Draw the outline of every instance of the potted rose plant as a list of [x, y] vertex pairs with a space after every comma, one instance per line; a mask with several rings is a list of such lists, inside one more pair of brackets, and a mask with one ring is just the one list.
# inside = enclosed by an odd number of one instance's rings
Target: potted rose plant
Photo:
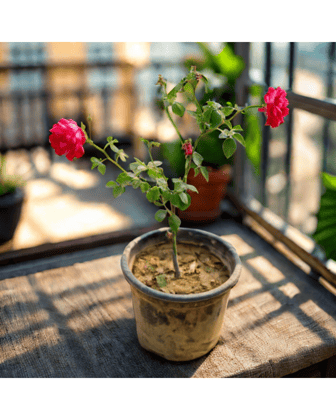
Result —
[[21, 178], [10, 176], [6, 174], [6, 157], [0, 154], [0, 245], [12, 239], [20, 219], [21, 212], [24, 199], [24, 193], [22, 188], [23, 182]]
[[[194, 359], [209, 352], [218, 341], [230, 290], [237, 283], [241, 270], [241, 263], [235, 249], [228, 243], [216, 235], [197, 229], [180, 228], [181, 221], [177, 214], [177, 209], [182, 211], [188, 208], [191, 202], [189, 191], [197, 193], [197, 188], [187, 182], [191, 168], [208, 180], [208, 170], [203, 164], [203, 156], [195, 150], [203, 136], [218, 130], [224, 140], [222, 148], [226, 157], [232, 156], [236, 149], [236, 140], [244, 145], [241, 126], [232, 126], [233, 117], [249, 108], [229, 105], [223, 107], [209, 100], [205, 106], [200, 106], [195, 96], [195, 90], [201, 80], [207, 84], [206, 78], [193, 67], [190, 72], [171, 90], [167, 92], [167, 83], [160, 74], [158, 83], [163, 89], [166, 114], [178, 134], [185, 157], [185, 171], [182, 178], [172, 178], [173, 188], [169, 187], [168, 180], [161, 167], [162, 162], [153, 159], [152, 151], [159, 143], [142, 139], [148, 149], [150, 160], [147, 164], [136, 157], [129, 165], [129, 170], [124, 169], [120, 161], [126, 162], [128, 157], [123, 150], [117, 147], [118, 140], [108, 137], [104, 149], [95, 144], [88, 134], [83, 123], [80, 128], [75, 121], [62, 119], [51, 128], [50, 143], [58, 155], [65, 155], [70, 160], [84, 156], [83, 144], [87, 142], [101, 153], [101, 158], [91, 157], [92, 169], [96, 168], [104, 175], [107, 161], [118, 167], [121, 172], [116, 179], [108, 181], [106, 186], [112, 189], [115, 198], [125, 192], [126, 185], [141, 189], [149, 201], [160, 207], [154, 216], [159, 223], [168, 219], [168, 226], [138, 237], [126, 247], [121, 258], [121, 267], [124, 275], [131, 287], [138, 338], [142, 347], [170, 360], [180, 361]], [[171, 110], [182, 117], [185, 111], [184, 106], [175, 100], [179, 91], [185, 92], [195, 106], [193, 114], [200, 129], [200, 136], [194, 141], [182, 137], [171, 115]], [[266, 104], [257, 107], [268, 116], [266, 123], [276, 128], [288, 113], [286, 94], [281, 88], [270, 88], [265, 97]], [[145, 175], [154, 181], [151, 186]], [[110, 150], [114, 153], [113, 157], [109, 154]]]

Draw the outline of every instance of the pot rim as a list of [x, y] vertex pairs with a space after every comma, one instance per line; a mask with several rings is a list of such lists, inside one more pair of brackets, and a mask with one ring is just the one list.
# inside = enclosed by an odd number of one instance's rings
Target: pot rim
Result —
[[121, 268], [126, 279], [129, 283], [147, 295], [157, 299], [173, 302], [197, 302], [207, 300], [221, 295], [227, 292], [236, 285], [240, 276], [242, 268], [242, 264], [238, 255], [234, 247], [219, 236], [209, 232], [198, 229], [180, 228], [179, 231], [191, 231], [211, 238], [225, 246], [228, 252], [234, 258], [234, 269], [231, 275], [227, 281], [218, 287], [209, 291], [193, 294], [186, 295], [182, 294], [170, 294], [150, 288], [144, 284], [134, 276], [128, 265], [128, 261], [129, 255], [133, 247], [142, 241], [161, 232], [163, 234], [170, 228], [166, 227], [151, 231], [140, 236], [131, 241], [126, 247], [121, 257]]

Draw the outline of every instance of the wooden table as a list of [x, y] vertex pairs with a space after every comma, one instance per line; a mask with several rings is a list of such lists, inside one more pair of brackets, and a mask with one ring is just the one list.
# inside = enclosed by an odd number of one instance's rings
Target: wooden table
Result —
[[142, 349], [137, 340], [129, 284], [124, 280], [120, 267], [120, 256], [126, 244], [113, 245], [0, 268], [0, 377], [179, 377], [236, 377], [335, 376], [336, 342], [336, 297], [290, 262], [262, 239], [246, 227], [231, 220], [221, 220], [203, 229], [216, 233], [232, 243], [236, 248], [244, 266], [241, 279], [232, 291], [219, 343], [209, 354], [191, 362], [176, 363], [167, 361]]

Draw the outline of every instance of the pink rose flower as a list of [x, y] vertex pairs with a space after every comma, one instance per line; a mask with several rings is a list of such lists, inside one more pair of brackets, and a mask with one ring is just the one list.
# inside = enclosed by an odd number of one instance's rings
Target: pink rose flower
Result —
[[273, 87], [269, 87], [268, 92], [265, 94], [264, 99], [267, 107], [259, 108], [258, 107], [258, 111], [265, 112], [267, 118], [265, 126], [270, 126], [274, 129], [284, 122], [284, 117], [288, 115], [289, 111], [287, 107], [288, 103], [289, 103], [286, 97], [286, 91], [280, 88], [274, 89]]
[[62, 118], [58, 123], [53, 125], [52, 129], [49, 131], [52, 133], [49, 137], [49, 141], [51, 145], [54, 149], [57, 155], [66, 155], [66, 158], [71, 161], [75, 158], [79, 158], [83, 156], [84, 152], [83, 146], [86, 140], [85, 135], [82, 129], [78, 126], [76, 122], [71, 119], [66, 119]]
[[192, 155], [193, 151], [192, 146], [190, 143], [184, 143], [182, 147], [182, 148], [185, 152], [185, 156]]

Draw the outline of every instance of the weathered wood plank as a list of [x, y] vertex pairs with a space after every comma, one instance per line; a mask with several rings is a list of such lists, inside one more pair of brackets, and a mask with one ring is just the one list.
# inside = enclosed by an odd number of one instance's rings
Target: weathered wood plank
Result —
[[95, 259], [4, 280], [0, 284], [0, 377], [241, 377], [278, 377], [292, 374], [336, 355], [336, 298], [247, 228], [229, 220], [216, 223], [205, 229], [221, 235], [236, 247], [244, 266], [241, 279], [232, 291], [220, 341], [210, 354], [192, 362], [176, 363], [166, 361], [142, 349], [137, 340], [129, 285], [123, 278], [120, 267], [120, 255], [106, 256], [102, 249], [102, 258], [97, 254]]

